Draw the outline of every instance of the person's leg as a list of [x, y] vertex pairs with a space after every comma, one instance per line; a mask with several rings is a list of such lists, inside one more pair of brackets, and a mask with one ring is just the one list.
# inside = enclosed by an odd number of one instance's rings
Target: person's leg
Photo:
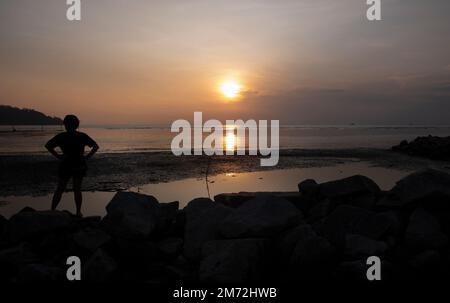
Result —
[[61, 176], [59, 178], [57, 187], [53, 196], [51, 208], [51, 210], [55, 210], [58, 205], [60, 202], [63, 192], [64, 192], [70, 178], [71, 177]]
[[82, 197], [81, 186], [83, 177], [79, 176], [74, 176], [73, 179], [73, 186], [74, 196], [76, 207], [76, 214], [77, 216], [81, 216]]

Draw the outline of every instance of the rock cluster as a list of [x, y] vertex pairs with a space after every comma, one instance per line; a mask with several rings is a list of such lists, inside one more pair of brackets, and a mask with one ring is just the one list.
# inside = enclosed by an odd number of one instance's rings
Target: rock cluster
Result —
[[423, 157], [435, 160], [450, 160], [450, 137], [440, 137], [430, 135], [426, 137], [418, 137], [411, 142], [404, 140], [398, 145], [392, 147], [393, 151], [401, 152], [410, 155]]
[[104, 218], [96, 217], [77, 218], [64, 211], [34, 211], [28, 207], [7, 220], [0, 216], [0, 280], [21, 282], [38, 281], [65, 281], [67, 268], [66, 261], [69, 256], [78, 256], [82, 263], [82, 280], [90, 282], [131, 281], [143, 281], [149, 283], [189, 282], [228, 283], [257, 282], [290, 282], [303, 279], [366, 280], [366, 261], [369, 256], [378, 256], [382, 262], [382, 280], [424, 279], [447, 277], [450, 273], [450, 175], [436, 170], [424, 170], [412, 174], [399, 181], [390, 191], [382, 191], [371, 179], [359, 175], [320, 184], [311, 179], [299, 183], [299, 191], [295, 193], [253, 193], [221, 194], [213, 201], [206, 198], [193, 199], [184, 209], [178, 209], [178, 202], [160, 203], [152, 196], [129, 192], [118, 192], [106, 208], [107, 214]]

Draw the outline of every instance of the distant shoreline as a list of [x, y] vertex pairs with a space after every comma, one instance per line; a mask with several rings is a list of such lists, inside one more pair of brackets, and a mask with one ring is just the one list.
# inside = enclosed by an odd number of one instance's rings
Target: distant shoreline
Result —
[[[399, 125], [391, 124], [382, 125], [362, 124], [316, 124], [312, 125], [304, 124], [280, 124], [280, 128], [372, 128], [376, 129], [382, 128], [386, 129], [407, 128], [450, 128], [450, 124], [447, 125], [443, 124], [439, 124], [435, 125], [431, 124], [397, 124]], [[166, 124], [84, 124], [82, 128], [92, 128], [115, 129], [170, 129], [172, 124], [168, 123]], [[0, 124], [0, 128], [10, 127], [12, 126], [22, 128], [27, 128], [31, 130], [42, 126], [49, 127], [63, 127], [63, 124], [47, 124]]]
[[0, 105], [0, 125], [6, 126], [27, 125], [62, 125], [63, 123], [62, 119], [58, 117], [52, 117], [45, 114], [36, 110], [27, 108], [20, 108], [12, 106], [6, 105]]

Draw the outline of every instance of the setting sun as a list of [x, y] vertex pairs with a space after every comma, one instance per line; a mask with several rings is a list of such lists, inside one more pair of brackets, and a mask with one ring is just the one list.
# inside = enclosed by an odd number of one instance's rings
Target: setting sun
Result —
[[240, 85], [234, 81], [232, 80], [224, 82], [223, 82], [220, 87], [220, 89], [223, 95], [228, 98], [235, 98], [238, 94], [240, 91]]

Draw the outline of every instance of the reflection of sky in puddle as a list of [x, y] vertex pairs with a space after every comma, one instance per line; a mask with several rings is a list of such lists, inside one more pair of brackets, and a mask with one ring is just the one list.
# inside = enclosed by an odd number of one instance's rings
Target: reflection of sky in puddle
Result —
[[[227, 173], [208, 177], [210, 194], [212, 198], [219, 193], [237, 192], [244, 191], [250, 192], [257, 191], [297, 191], [297, 184], [301, 181], [308, 178], [315, 179], [318, 183], [342, 178], [357, 174], [365, 175], [371, 178], [383, 189], [389, 189], [408, 172], [395, 170], [379, 167], [371, 167], [368, 163], [360, 162], [327, 167], [317, 167], [267, 171], [246, 173]], [[191, 178], [165, 183], [149, 184], [133, 188], [129, 190], [153, 195], [161, 202], [180, 201], [180, 207], [184, 207], [192, 199], [198, 197], [207, 197], [208, 195], [204, 178]], [[41, 210], [50, 208], [51, 195], [38, 197], [1, 197], [0, 201], [7, 201], [6, 205], [0, 206], [0, 214], [7, 217], [19, 211], [26, 206]], [[83, 197], [83, 214], [88, 215], [104, 215], [106, 205], [115, 193], [108, 192], [84, 192]], [[65, 193], [59, 208], [74, 212], [73, 193]]]

